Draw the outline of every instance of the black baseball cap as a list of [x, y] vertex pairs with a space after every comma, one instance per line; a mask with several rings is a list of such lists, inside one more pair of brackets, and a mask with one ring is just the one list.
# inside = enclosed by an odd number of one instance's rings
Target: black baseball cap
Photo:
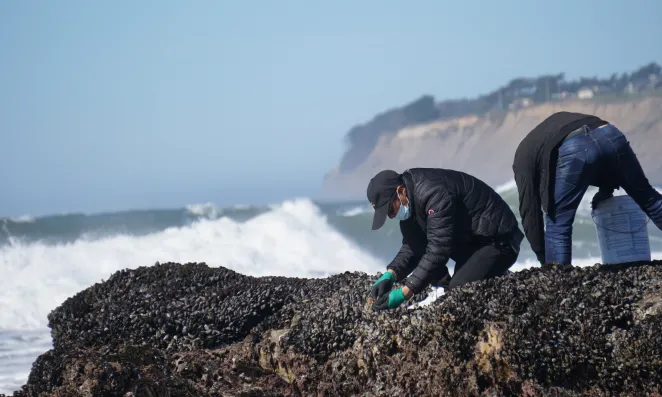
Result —
[[392, 202], [396, 196], [396, 188], [402, 184], [402, 179], [400, 174], [392, 170], [384, 170], [375, 175], [370, 181], [367, 188], [367, 197], [375, 211], [373, 218], [372, 230], [376, 230], [382, 227], [386, 220]]

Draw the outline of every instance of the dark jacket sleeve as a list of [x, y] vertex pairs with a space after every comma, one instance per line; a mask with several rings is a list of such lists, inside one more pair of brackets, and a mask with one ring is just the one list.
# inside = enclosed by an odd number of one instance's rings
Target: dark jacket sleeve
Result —
[[438, 191], [430, 197], [424, 207], [427, 214], [427, 246], [423, 255], [418, 265], [404, 283], [412, 292], [417, 293], [421, 291], [431, 283], [435, 278], [442, 277], [448, 272], [446, 265], [453, 249], [454, 220], [455, 205], [453, 197], [448, 193], [444, 191]]
[[395, 257], [387, 267], [387, 270], [393, 270], [398, 281], [405, 279], [420, 260], [420, 259], [423, 254], [424, 247], [420, 247], [420, 243], [417, 244], [418, 239], [413, 235], [414, 231], [409, 227], [407, 221], [400, 221], [400, 229], [403, 236], [402, 245]]
[[519, 210], [524, 231], [534, 253], [541, 264], [545, 262], [545, 251], [544, 230], [542, 214], [541, 201], [539, 195], [539, 187], [533, 177], [535, 173], [533, 169], [515, 174], [515, 179], [519, 195]]
[[399, 281], [405, 278], [411, 271], [411, 269], [416, 262], [414, 259], [414, 253], [411, 247], [407, 242], [403, 241], [402, 245], [395, 257], [387, 267], [387, 270], [392, 270], [395, 272], [396, 278]]

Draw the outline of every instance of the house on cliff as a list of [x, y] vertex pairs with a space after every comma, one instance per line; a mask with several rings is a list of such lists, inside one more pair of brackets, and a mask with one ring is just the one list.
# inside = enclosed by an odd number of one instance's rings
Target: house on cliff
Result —
[[577, 98], [581, 100], [590, 99], [594, 97], [594, 93], [593, 89], [586, 87], [582, 87], [577, 93]]
[[509, 110], [516, 110], [526, 108], [531, 106], [535, 103], [534, 102], [531, 98], [517, 98], [510, 103], [508, 107]]

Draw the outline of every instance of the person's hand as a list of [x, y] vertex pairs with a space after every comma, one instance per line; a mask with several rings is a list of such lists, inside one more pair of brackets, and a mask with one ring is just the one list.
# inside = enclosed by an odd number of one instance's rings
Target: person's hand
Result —
[[591, 201], [591, 210], [595, 210], [600, 202], [610, 198], [613, 197], [613, 189], [600, 189], [593, 197]]
[[387, 294], [380, 296], [373, 305], [373, 310], [386, 310], [395, 309], [407, 300], [407, 299], [402, 289], [396, 289]]
[[371, 297], [373, 301], [382, 296], [385, 296], [391, 289], [395, 281], [395, 276], [390, 271], [386, 271], [372, 286], [370, 294], [370, 299]]

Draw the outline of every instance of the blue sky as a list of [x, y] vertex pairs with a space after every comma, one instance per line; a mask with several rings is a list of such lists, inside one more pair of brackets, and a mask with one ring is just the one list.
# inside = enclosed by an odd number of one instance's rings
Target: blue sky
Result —
[[343, 136], [352, 125], [371, 119], [375, 114], [428, 93], [440, 98], [473, 97], [494, 89], [514, 77], [563, 72], [569, 79], [582, 75], [604, 76], [630, 71], [652, 61], [662, 63], [662, 1], [439, 1], [234, 1], [28, 1], [0, 1], [0, 187], [0, 216], [181, 206], [188, 203], [211, 201], [221, 204], [275, 202], [293, 196], [313, 196], [319, 191], [324, 173], [337, 164], [343, 151]]

